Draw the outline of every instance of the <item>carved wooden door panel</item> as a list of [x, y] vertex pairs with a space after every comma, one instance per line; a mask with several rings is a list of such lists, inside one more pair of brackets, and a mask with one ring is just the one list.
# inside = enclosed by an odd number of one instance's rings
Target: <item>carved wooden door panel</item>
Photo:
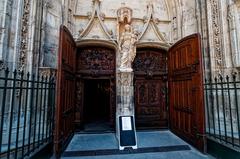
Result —
[[204, 109], [203, 88], [202, 65], [202, 59], [200, 41], [200, 37], [197, 33], [181, 40], [174, 45], [169, 51], [168, 58], [168, 71], [169, 93], [170, 122], [170, 129], [182, 138], [189, 142], [197, 148], [202, 151], [204, 151], [205, 140], [204, 136], [205, 130]]
[[135, 85], [136, 93], [135, 98], [136, 108], [135, 113], [136, 111], [136, 121], [137, 127], [151, 127], [166, 128], [167, 126], [167, 115], [165, 95], [165, 90], [164, 83], [159, 80], [136, 80]]
[[137, 128], [168, 128], [168, 119], [166, 103], [167, 84], [166, 77], [166, 71], [167, 73], [166, 66], [167, 62], [166, 61], [166, 52], [161, 50], [154, 50], [147, 49], [143, 50], [138, 50], [133, 66], [134, 70], [135, 86], [135, 106], [136, 122]]
[[57, 84], [57, 97], [56, 114], [55, 119], [56, 119], [54, 139], [54, 153], [58, 156], [64, 148], [74, 132], [74, 119], [75, 97], [75, 81], [76, 59], [76, 46], [71, 34], [65, 26], [60, 26], [60, 35], [59, 48], [58, 61]]

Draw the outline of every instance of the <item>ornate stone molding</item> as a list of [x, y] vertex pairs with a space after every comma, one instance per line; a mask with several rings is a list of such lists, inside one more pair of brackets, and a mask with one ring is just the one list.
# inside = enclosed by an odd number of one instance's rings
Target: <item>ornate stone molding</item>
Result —
[[223, 72], [223, 59], [222, 38], [221, 29], [220, 24], [221, 26], [220, 21], [219, 5], [219, 1], [217, 0], [210, 0], [211, 8], [212, 23], [213, 35], [214, 54], [215, 62], [215, 70], [216, 74], [222, 74]]
[[91, 30], [94, 25], [95, 19], [96, 17], [97, 19], [97, 20], [100, 24], [101, 28], [108, 38], [115, 43], [115, 41], [110, 33], [112, 32], [110, 31], [106, 28], [106, 27], [104, 23], [105, 15], [104, 13], [100, 12], [100, 5], [101, 1], [99, 0], [93, 0], [93, 11], [88, 13], [89, 21], [87, 25], [83, 30], [79, 30], [79, 33], [78, 40], [84, 39], [84, 37], [86, 37]]
[[5, 28], [1, 27], [0, 28], [0, 37], [1, 37], [5, 30]]
[[40, 67], [39, 70], [39, 75], [44, 77], [48, 77], [53, 76], [51, 77], [56, 77], [56, 72], [57, 70], [53, 68], [47, 67]]
[[229, 4], [227, 10], [227, 15], [229, 31], [230, 34], [229, 34], [231, 41], [231, 48], [232, 56], [232, 60], [234, 67], [238, 67], [239, 66], [238, 49], [238, 45], [237, 41], [238, 41], [237, 37], [238, 37], [236, 25], [234, 9], [234, 5], [233, 4]]
[[54, 7], [53, 2], [52, 0], [45, 0], [45, 7], [49, 9], [52, 9]]
[[20, 51], [19, 62], [18, 71], [24, 71], [25, 69], [27, 55], [28, 45], [28, 36], [29, 26], [30, 10], [30, 4], [31, 0], [24, 0], [24, 4], [22, 20], [21, 38]]
[[161, 41], [167, 44], [169, 44], [166, 39], [164, 35], [159, 30], [157, 26], [157, 24], [161, 21], [157, 18], [154, 18], [153, 15], [153, 4], [151, 3], [149, 3], [147, 7], [147, 13], [149, 13], [145, 16], [143, 18], [144, 25], [142, 30], [139, 32], [141, 32], [139, 36], [139, 40], [141, 40], [146, 33], [150, 26], [152, 28], [159, 41]]

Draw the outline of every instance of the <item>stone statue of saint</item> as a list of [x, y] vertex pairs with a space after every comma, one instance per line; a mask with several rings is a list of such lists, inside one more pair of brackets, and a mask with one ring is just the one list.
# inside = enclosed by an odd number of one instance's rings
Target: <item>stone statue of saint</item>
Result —
[[135, 31], [133, 31], [132, 27], [130, 25], [126, 24], [124, 28], [124, 32], [122, 34], [120, 38], [119, 45], [119, 49], [121, 56], [120, 70], [125, 71], [132, 71], [132, 67], [131, 65], [134, 60], [134, 59], [136, 55], [136, 43], [138, 39], [137, 32]]

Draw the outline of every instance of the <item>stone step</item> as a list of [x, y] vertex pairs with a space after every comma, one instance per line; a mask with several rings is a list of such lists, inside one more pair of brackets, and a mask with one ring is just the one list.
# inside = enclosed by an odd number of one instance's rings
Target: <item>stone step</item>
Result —
[[75, 134], [72, 140], [65, 151], [62, 155], [62, 159], [123, 159], [207, 159], [212, 157], [204, 155], [176, 136], [169, 131], [147, 131], [139, 132], [138, 130], [137, 135], [138, 149], [134, 150], [132, 149], [128, 149], [121, 152], [118, 148], [118, 143], [114, 133], [94, 134]]
[[184, 151], [191, 150], [191, 148], [187, 145], [178, 145], [176, 146], [171, 146], [153, 147], [142, 148], [134, 149], [136, 150], [129, 148], [131, 149], [126, 149], [122, 151], [118, 149], [112, 149], [98, 150], [80, 151], [68, 151], [63, 153], [62, 157], [71, 157], [96, 156], [100, 156], [117, 155], [133, 154], [148, 153], [164, 152], [179, 151]]

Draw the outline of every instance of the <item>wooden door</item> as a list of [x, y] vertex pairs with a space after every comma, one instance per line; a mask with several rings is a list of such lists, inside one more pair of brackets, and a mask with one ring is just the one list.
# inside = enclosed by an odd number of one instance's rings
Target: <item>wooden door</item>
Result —
[[205, 140], [205, 136], [204, 138], [205, 130], [204, 105], [203, 92], [203, 86], [202, 63], [202, 55], [200, 43], [200, 34], [194, 34], [183, 39], [178, 42], [170, 48], [168, 55], [168, 71], [169, 93], [170, 120], [170, 129], [179, 136], [187, 141], [193, 145], [200, 150], [204, 152]]
[[58, 60], [57, 83], [57, 96], [56, 115], [55, 117], [56, 121], [54, 139], [54, 150], [57, 157], [64, 149], [74, 132], [74, 120], [75, 98], [75, 85], [76, 55], [76, 46], [71, 34], [65, 26], [60, 26], [60, 34], [59, 49]]
[[168, 119], [166, 101], [167, 88], [166, 73], [167, 71], [166, 67], [167, 63], [166, 58], [166, 51], [161, 50], [147, 49], [138, 50], [133, 66], [134, 70], [135, 88], [135, 106], [136, 124], [137, 128], [168, 128]]

